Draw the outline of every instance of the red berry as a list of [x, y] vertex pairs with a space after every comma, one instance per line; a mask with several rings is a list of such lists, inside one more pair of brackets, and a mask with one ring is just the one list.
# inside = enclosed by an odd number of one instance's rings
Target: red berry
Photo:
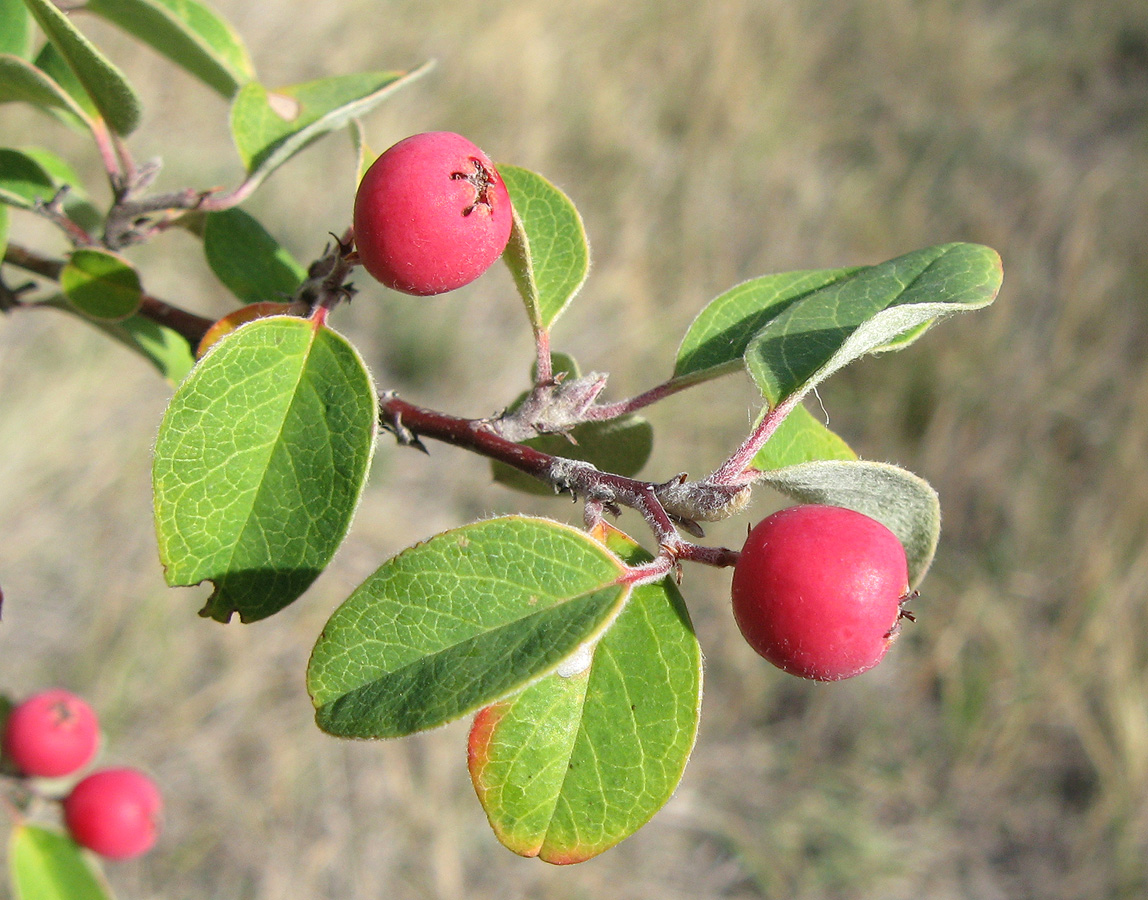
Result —
[[874, 667], [883, 657], [896, 634], [902, 604], [909, 592], [907, 563], [904, 548], [896, 536], [880, 522], [853, 510], [830, 506], [809, 505], [787, 508], [766, 518], [750, 531], [732, 578], [733, 614], [746, 641], [763, 657], [789, 673], [826, 682], [852, 677]]
[[77, 843], [105, 857], [116, 859], [125, 859], [140, 855], [151, 849], [157, 839], [162, 808], [162, 798], [154, 782], [146, 774], [131, 768], [111, 768], [97, 771], [78, 782], [64, 801], [64, 817], [68, 831]]
[[466, 138], [450, 132], [428, 132], [408, 137], [388, 149], [372, 164], [359, 185], [354, 208], [354, 235], [360, 261], [371, 275], [386, 286], [405, 293], [423, 296], [447, 292], [475, 280], [500, 257], [508, 241], [512, 224], [512, 212], [508, 189], [488, 156]]
[[99, 737], [97, 717], [87, 703], [70, 692], [60, 689], [52, 689], [33, 696], [14, 708], [11, 712], [5, 726], [3, 740], [4, 753], [20, 772], [30, 776], [57, 777], [72, 774], [90, 761], [96, 752]]

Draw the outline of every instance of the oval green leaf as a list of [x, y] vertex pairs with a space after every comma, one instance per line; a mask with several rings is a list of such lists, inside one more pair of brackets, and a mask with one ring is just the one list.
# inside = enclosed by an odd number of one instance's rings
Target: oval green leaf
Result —
[[84, 111], [87, 117], [92, 120], [99, 119], [101, 114], [92, 98], [68, 63], [54, 44], [45, 43], [33, 62], [36, 66], [58, 84]]
[[112, 130], [121, 135], [128, 135], [139, 125], [142, 109], [140, 99], [122, 72], [109, 61], [71, 22], [69, 18], [48, 0], [25, 0], [29, 10], [49, 39], [67, 62]]
[[31, 57], [33, 45], [33, 34], [32, 19], [23, 0], [0, 0], [0, 53], [9, 54], [26, 59]]
[[552, 670], [579, 646], [603, 632], [630, 593], [618, 580], [625, 571], [620, 561], [586, 533], [550, 520], [513, 516], [484, 521], [440, 534], [399, 554], [384, 564], [343, 603], [328, 622], [314, 648], [306, 677], [320, 729], [340, 737], [381, 738], [402, 736], [447, 723], [511, 693]]
[[526, 306], [534, 330], [548, 330], [581, 288], [589, 272], [589, 249], [582, 219], [572, 201], [560, 190], [540, 175], [519, 167], [499, 164], [498, 169], [510, 193], [514, 214], [514, 222], [510, 240], [503, 257]]
[[127, 260], [111, 252], [95, 249], [80, 249], [73, 252], [61, 273], [60, 282], [62, 293], [77, 310], [93, 318], [108, 321], [118, 321], [133, 315], [139, 308], [142, 298], [142, 289], [139, 274]]
[[232, 135], [248, 174], [242, 190], [247, 195], [273, 171], [318, 138], [349, 123], [372, 108], [395, 91], [427, 72], [432, 65], [428, 63], [410, 72], [374, 72], [332, 77], [282, 88], [272, 91], [256, 81], [247, 82], [235, 95], [231, 112]]
[[881, 522], [898, 536], [905, 548], [909, 563], [910, 585], [916, 587], [924, 577], [935, 553], [940, 531], [940, 504], [936, 493], [926, 481], [913, 473], [889, 464], [865, 461], [817, 461], [762, 473], [757, 479], [801, 503], [817, 503], [846, 507], [865, 514]]
[[181, 384], [164, 415], [156, 445], [153, 469], [154, 502], [160, 555], [169, 585], [194, 585], [210, 579], [216, 587], [201, 614], [225, 622], [236, 612], [245, 623], [269, 616], [297, 599], [328, 564], [348, 529], [366, 480], [375, 442], [378, 400], [371, 378], [357, 352], [343, 337], [314, 320], [280, 316], [255, 320], [222, 339]]
[[186, 339], [174, 330], [139, 315], [133, 315], [121, 321], [104, 321], [93, 319], [80, 313], [60, 294], [39, 302], [37, 305], [51, 307], [73, 315], [134, 351], [151, 363], [170, 384], [175, 385], [184, 378], [194, 365], [195, 361], [191, 348]]
[[[670, 579], [636, 588], [623, 611], [593, 648], [589, 665], [581, 671], [558, 670], [508, 699], [486, 708], [477, 716], [470, 735], [468, 761], [475, 789], [499, 840], [514, 852], [557, 864], [581, 862], [603, 852], [640, 828], [667, 802], [680, 781], [696, 738], [700, 715], [702, 674], [701, 652], [682, 597]], [[600, 531], [609, 548], [633, 566], [650, 558], [632, 540], [608, 525]]]
[[927, 248], [863, 270], [792, 303], [760, 328], [746, 349], [745, 364], [771, 408], [790, 398], [801, 396], [850, 361], [910, 335], [918, 326], [946, 315], [981, 308], [993, 302], [1002, 281], [1001, 259], [992, 249], [979, 245], [959, 243]]
[[111, 895], [101, 875], [76, 843], [65, 835], [31, 824], [20, 824], [13, 829], [9, 849], [9, 864], [14, 900], [110, 900]]
[[821, 289], [850, 277], [861, 270], [856, 267], [830, 270], [789, 272], [764, 276], [739, 284], [711, 301], [699, 314], [689, 328], [678, 349], [674, 372], [676, 378], [691, 377], [700, 381], [742, 369], [744, 352], [758, 331], [794, 303]]
[[0, 103], [25, 102], [51, 112], [59, 113], [65, 120], [72, 124], [78, 123], [89, 130], [93, 128], [93, 122], [82, 106], [58, 83], [43, 71], [25, 60], [10, 54], [1, 54], [0, 59]]
[[818, 460], [856, 460], [856, 454], [848, 444], [799, 403], [785, 418], [751, 462], [751, 468], [766, 471]]
[[57, 191], [55, 182], [49, 173], [34, 159], [25, 153], [9, 148], [0, 148], [0, 203], [31, 209], [37, 202], [50, 200]]
[[255, 78], [254, 68], [247, 50], [240, 37], [227, 21], [208, 5], [197, 0], [88, 0], [85, 9], [107, 19], [156, 50], [225, 97], [232, 97], [241, 85]]
[[288, 299], [305, 278], [307, 270], [252, 216], [236, 207], [225, 211], [208, 213], [203, 236], [206, 259], [214, 273], [233, 294], [245, 303]]

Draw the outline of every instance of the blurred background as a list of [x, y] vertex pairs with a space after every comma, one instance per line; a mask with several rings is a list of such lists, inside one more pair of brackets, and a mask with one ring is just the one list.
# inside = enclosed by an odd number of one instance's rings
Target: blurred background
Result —
[[[309, 648], [332, 609], [382, 561], [413, 541], [477, 517], [523, 509], [578, 522], [569, 500], [526, 500], [490, 483], [484, 461], [438, 445], [428, 458], [382, 440], [371, 483], [346, 545], [306, 598], [267, 622], [223, 627], [195, 616], [208, 591], [164, 587], [150, 517], [149, 450], [170, 389], [149, 367], [81, 323], [49, 313], [0, 320], [0, 690], [19, 697], [55, 683], [83, 693], [104, 717], [104, 761], [145, 766], [162, 784], [169, 808], [166, 836], [151, 856], [107, 867], [121, 898], [795, 898], [1135, 898], [1148, 894], [1148, 221], [1148, 7], [1143, 0], [722, 0], [390, 2], [214, 1], [247, 41], [262, 79], [273, 86], [365, 69], [408, 69], [434, 57], [438, 68], [369, 115], [366, 132], [376, 152], [410, 133], [441, 128], [466, 133], [495, 159], [539, 170], [571, 195], [586, 220], [595, 266], [581, 296], [555, 329], [554, 346], [611, 375], [610, 397], [628, 396], [668, 376], [677, 342], [702, 304], [739, 281], [768, 272], [873, 263], [931, 244], [961, 239], [993, 245], [1004, 257], [1005, 285], [994, 307], [946, 322], [904, 353], [854, 363], [819, 391], [831, 424], [865, 458], [893, 461], [926, 477], [941, 493], [943, 541], [907, 632], [878, 670], [837, 686], [806, 684], [771, 668], [745, 647], [728, 612], [728, 572], [689, 568], [683, 588], [706, 654], [706, 695], [699, 740], [679, 792], [646, 828], [595, 860], [564, 870], [509, 854], [490, 833], [465, 773], [465, 723], [394, 743], [341, 743], [317, 732], [302, 681]], [[413, 301], [370, 286], [334, 322], [360, 346], [378, 381], [413, 401], [467, 415], [490, 415], [527, 385], [532, 342], [507, 272], [498, 268], [452, 297]], [[164, 157], [160, 187], [235, 185], [240, 174], [220, 98], [87, 17], [81, 26], [122, 65], [145, 95], [148, 117], [130, 144], [138, 158]], [[349, 223], [355, 168], [348, 140], [337, 134], [277, 172], [247, 206], [303, 261]], [[747, 378], [733, 377], [674, 398], [651, 411], [659, 440], [647, 477], [706, 472], [744, 435], [758, 405]], [[172, 234], [134, 253], [152, 293], [211, 316], [232, 308], [187, 235]], [[3, 144], [47, 142], [96, 177], [93, 153], [64, 129], [11, 105], [0, 110]], [[738, 546], [745, 527], [783, 502], [761, 490], [749, 515], [711, 529], [712, 542]], [[12, 239], [59, 251], [55, 238], [21, 215]]]

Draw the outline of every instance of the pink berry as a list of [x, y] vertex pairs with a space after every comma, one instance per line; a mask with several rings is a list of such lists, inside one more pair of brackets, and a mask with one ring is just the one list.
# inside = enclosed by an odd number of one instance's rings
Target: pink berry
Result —
[[28, 776], [57, 777], [72, 774], [88, 763], [96, 752], [99, 737], [97, 717], [87, 703], [72, 693], [61, 689], [52, 689], [33, 696], [14, 708], [11, 712], [5, 726], [3, 740], [4, 753], [19, 771]]
[[97, 771], [78, 782], [64, 801], [64, 817], [68, 831], [77, 843], [105, 857], [116, 859], [125, 859], [143, 854], [155, 844], [159, 830], [162, 799], [157, 787], [146, 774], [131, 768], [110, 768]]
[[505, 184], [488, 156], [463, 136], [448, 132], [429, 132], [407, 137], [383, 153], [370, 167], [359, 186], [354, 205], [354, 236], [361, 263], [373, 277], [392, 289], [422, 297], [452, 290], [475, 280], [498, 259], [507, 245], [512, 225], [511, 203]]
[[750, 532], [732, 576], [733, 613], [743, 636], [756, 652], [786, 672], [810, 679], [833, 681], [855, 676], [877, 665], [897, 634], [902, 604], [909, 594], [907, 558], [899, 539], [880, 522], [852, 510], [833, 506], [805, 505], [782, 510], [761, 521]]

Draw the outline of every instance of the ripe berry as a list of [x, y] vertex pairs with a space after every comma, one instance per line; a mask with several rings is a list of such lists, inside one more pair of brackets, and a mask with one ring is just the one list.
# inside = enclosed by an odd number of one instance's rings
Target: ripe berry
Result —
[[872, 668], [881, 660], [897, 632], [902, 604], [909, 594], [907, 561], [903, 546], [892, 532], [878, 521], [852, 510], [833, 506], [805, 505], [782, 510], [761, 521], [750, 532], [732, 576], [733, 613], [744, 638], [760, 655], [788, 673], [827, 682], [851, 677]]
[[80, 769], [92, 759], [98, 746], [98, 721], [90, 706], [80, 698], [63, 689], [52, 689], [33, 696], [14, 708], [11, 712], [5, 726], [3, 740], [4, 753], [21, 773], [32, 776], [57, 777], [68, 775]]
[[508, 242], [512, 224], [512, 212], [508, 189], [488, 156], [466, 138], [450, 132], [430, 132], [407, 137], [383, 153], [365, 173], [356, 196], [354, 208], [354, 235], [360, 261], [371, 275], [388, 287], [409, 294], [424, 296], [447, 292], [473, 281], [498, 259]]
[[162, 799], [157, 787], [148, 776], [137, 770], [129, 768], [111, 768], [97, 771], [78, 782], [63, 803], [65, 824], [73, 839], [79, 844], [105, 857], [116, 859], [125, 859], [140, 855], [151, 849], [157, 839], [162, 808]]

